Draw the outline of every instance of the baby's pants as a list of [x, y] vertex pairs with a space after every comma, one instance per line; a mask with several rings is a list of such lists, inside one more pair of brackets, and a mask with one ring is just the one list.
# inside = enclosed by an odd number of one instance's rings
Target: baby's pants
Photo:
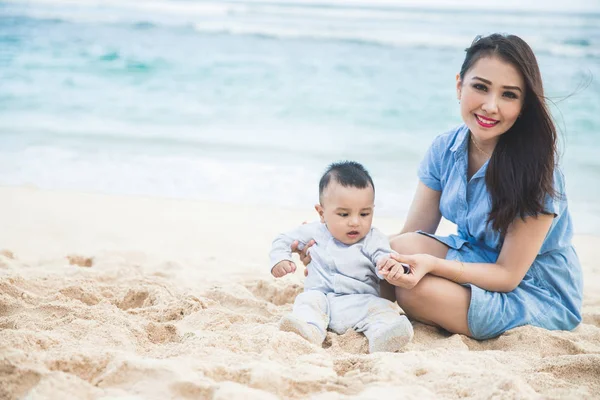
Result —
[[343, 295], [332, 293], [327, 294], [314, 290], [308, 290], [297, 296], [293, 309], [293, 315], [317, 327], [324, 338], [328, 327], [336, 333], [342, 334], [351, 328], [358, 332], [363, 332], [370, 342], [381, 329], [398, 322], [402, 317], [394, 303], [380, 297], [370, 294], [349, 294]]

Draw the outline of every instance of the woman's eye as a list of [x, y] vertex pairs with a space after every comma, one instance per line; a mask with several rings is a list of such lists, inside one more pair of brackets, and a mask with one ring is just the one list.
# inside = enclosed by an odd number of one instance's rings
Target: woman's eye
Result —
[[361, 213], [362, 218], [363, 217], [366, 217], [370, 215], [370, 213]]
[[338, 215], [342, 217], [347, 217], [348, 215], [348, 213], [339, 213]]
[[487, 91], [487, 87], [484, 85], [480, 83], [477, 83], [473, 85], [474, 88], [478, 90]]
[[505, 91], [504, 96], [511, 99], [516, 99], [519, 97], [513, 92], [506, 92]]

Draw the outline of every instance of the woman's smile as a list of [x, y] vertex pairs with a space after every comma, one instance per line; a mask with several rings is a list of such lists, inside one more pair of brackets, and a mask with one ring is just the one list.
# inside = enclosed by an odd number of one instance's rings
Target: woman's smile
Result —
[[484, 116], [478, 114], [474, 114], [477, 121], [480, 126], [486, 128], [491, 128], [498, 124], [501, 121], [484, 117]]

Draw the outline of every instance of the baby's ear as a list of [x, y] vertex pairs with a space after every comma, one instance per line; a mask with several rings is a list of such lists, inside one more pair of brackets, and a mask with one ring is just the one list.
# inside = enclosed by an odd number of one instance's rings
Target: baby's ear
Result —
[[324, 210], [320, 203], [315, 205], [315, 210], [316, 210], [320, 217], [320, 221], [323, 223], [325, 222], [324, 217]]

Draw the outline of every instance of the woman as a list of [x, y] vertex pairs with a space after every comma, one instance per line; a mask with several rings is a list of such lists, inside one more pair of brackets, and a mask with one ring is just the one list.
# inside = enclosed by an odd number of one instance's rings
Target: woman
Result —
[[[391, 238], [391, 247], [399, 253], [395, 260], [411, 265], [411, 273], [403, 274], [401, 270], [383, 268], [387, 281], [393, 285], [398, 303], [410, 318], [478, 339], [493, 338], [514, 327], [530, 324], [548, 329], [571, 330], [580, 323], [583, 284], [579, 260], [571, 243], [572, 225], [564, 192], [563, 176], [556, 166], [556, 130], [544, 100], [541, 76], [536, 58], [528, 45], [517, 36], [494, 34], [475, 40], [469, 48], [457, 79], [456, 89], [464, 125], [436, 137], [419, 168], [420, 181], [402, 232]], [[435, 234], [442, 216], [457, 224], [458, 234], [444, 237]], [[310, 259], [301, 253], [304, 263]]]

